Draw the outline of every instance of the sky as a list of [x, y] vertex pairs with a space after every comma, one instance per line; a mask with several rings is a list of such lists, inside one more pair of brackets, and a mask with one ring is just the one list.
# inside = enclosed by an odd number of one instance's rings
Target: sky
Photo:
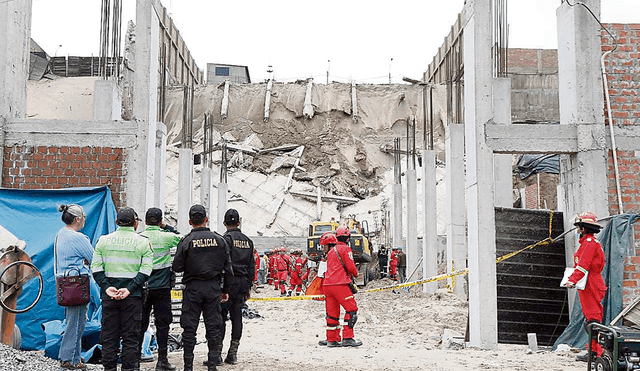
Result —
[[[276, 81], [292, 81], [313, 77], [317, 83], [325, 83], [329, 72], [329, 81], [368, 83], [389, 83], [389, 74], [393, 83], [400, 83], [405, 76], [419, 81], [464, 7], [464, 0], [399, 0], [392, 2], [356, 0], [239, 0], [223, 1], [201, 0], [162, 0], [181, 33], [199, 68], [206, 72], [206, 63], [247, 65], [253, 82], [260, 82], [268, 78], [268, 66], [272, 66]], [[98, 55], [99, 45], [101, 0], [33, 0], [32, 38], [52, 56], [74, 55], [85, 56]], [[561, 0], [512, 0], [508, 2], [509, 47], [530, 48], [557, 48], [555, 13]], [[602, 0], [601, 19], [602, 23], [640, 23], [640, 0]], [[123, 0], [123, 28], [128, 20], [135, 20], [135, 0]]]

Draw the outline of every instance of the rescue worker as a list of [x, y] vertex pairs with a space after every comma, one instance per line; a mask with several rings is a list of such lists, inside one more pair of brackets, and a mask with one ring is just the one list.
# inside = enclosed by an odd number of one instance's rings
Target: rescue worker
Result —
[[255, 272], [253, 281], [254, 289], [255, 290], [257, 290], [257, 287], [259, 283], [258, 280], [259, 276], [260, 264], [261, 259], [259, 254], [257, 250], [254, 249], [253, 254], [254, 262], [254, 266]]
[[[324, 276], [327, 270], [327, 264], [326, 259], [328, 251], [334, 247], [338, 242], [334, 233], [332, 232], [326, 232], [319, 238], [319, 244], [322, 248], [323, 253], [320, 261], [318, 264], [317, 278], [324, 281]], [[318, 342], [319, 345], [324, 346], [328, 346], [328, 341], [325, 339]], [[321, 285], [322, 292], [318, 293], [311, 293], [314, 294], [319, 294], [324, 295], [324, 290]], [[328, 316], [327, 319], [328, 322]]]
[[383, 277], [387, 276], [388, 272], [387, 267], [388, 260], [388, 256], [386, 248], [382, 244], [377, 253], [378, 258], [381, 275], [381, 277]]
[[403, 246], [396, 247], [397, 251], [396, 255], [397, 263], [397, 269], [398, 279], [400, 283], [404, 283], [406, 278], [406, 255], [403, 250]]
[[269, 280], [270, 278], [269, 284], [274, 284], [274, 289], [278, 291], [278, 285], [277, 270], [275, 267], [275, 259], [278, 254], [280, 248], [276, 248], [271, 251], [271, 253], [269, 257]]
[[296, 290], [296, 296], [300, 295], [302, 287], [302, 272], [303, 260], [301, 257], [302, 252], [296, 249], [292, 254], [291, 258], [291, 262], [289, 271], [290, 277], [290, 285], [288, 293], [290, 297], [294, 289]]
[[205, 208], [201, 205], [193, 205], [189, 211], [189, 222], [192, 227], [192, 231], [179, 242], [172, 266], [174, 272], [184, 272], [182, 282], [185, 286], [183, 293], [182, 312], [180, 323], [183, 329], [184, 363], [184, 371], [193, 371], [194, 348], [196, 343], [196, 333], [201, 314], [204, 318], [208, 351], [208, 371], [217, 370], [217, 350], [222, 340], [221, 330], [223, 325], [220, 305], [221, 301], [227, 301], [233, 274], [230, 261], [229, 247], [225, 239], [217, 233], [210, 230], [207, 226], [208, 219]]
[[[601, 273], [605, 264], [605, 255], [601, 244], [594, 235], [600, 232], [601, 226], [597, 221], [596, 215], [591, 212], [586, 212], [577, 216], [576, 220], [574, 224], [578, 228], [580, 245], [574, 256], [574, 273], [569, 277], [566, 287], [571, 288], [575, 286], [578, 281], [588, 274], [587, 281], [584, 290], [578, 290], [580, 302], [585, 319], [584, 327], [588, 334], [587, 325], [590, 323], [599, 323], [602, 321], [603, 313], [602, 301], [605, 295], [607, 288]], [[593, 357], [602, 355], [603, 349], [598, 343], [595, 338], [591, 339]], [[589, 353], [577, 356], [576, 360], [587, 362]]]
[[124, 207], [118, 211], [116, 222], [118, 228], [114, 232], [100, 237], [95, 247], [91, 268], [95, 280], [101, 288], [102, 314], [102, 329], [101, 333], [102, 353], [102, 361], [105, 371], [116, 371], [120, 346], [122, 344], [122, 371], [133, 371], [136, 367], [142, 313], [142, 288], [152, 271], [153, 265], [153, 252], [148, 238], [137, 234], [136, 229], [140, 220], [137, 214], [132, 208]]
[[148, 281], [148, 287], [143, 290], [143, 311], [141, 333], [139, 340], [141, 348], [144, 338], [144, 334], [149, 326], [150, 314], [153, 308], [154, 322], [156, 329], [156, 338], [158, 345], [158, 360], [156, 366], [156, 371], [171, 371], [177, 368], [168, 362], [168, 340], [169, 328], [173, 317], [171, 309], [171, 288], [172, 284], [171, 259], [171, 249], [177, 247], [181, 237], [177, 234], [168, 231], [161, 226], [163, 217], [161, 209], [153, 207], [147, 210], [145, 217], [146, 229], [139, 234], [149, 239], [153, 252], [153, 269]]
[[283, 247], [278, 250], [278, 254], [274, 257], [274, 266], [276, 270], [277, 283], [276, 285], [280, 287], [281, 296], [286, 296], [286, 287], [290, 262], [289, 257], [285, 255], [285, 248]]
[[397, 269], [398, 263], [397, 250], [394, 248], [392, 251], [389, 264], [389, 270], [390, 278], [391, 278], [395, 281], [397, 281], [398, 277], [397, 276]]
[[[353, 329], [357, 321], [357, 306], [354, 295], [350, 289], [351, 277], [358, 277], [358, 271], [353, 258], [352, 249], [346, 244], [350, 239], [350, 230], [343, 226], [336, 229], [336, 238], [338, 241], [336, 245], [327, 252], [327, 270], [324, 277], [323, 284], [325, 296], [327, 323], [327, 347], [348, 346], [355, 347], [363, 345], [361, 341], [355, 341]], [[343, 307], [345, 311], [342, 336], [342, 343], [340, 343], [340, 328], [339, 323], [340, 311], [340, 307]]]
[[[245, 304], [246, 300], [250, 298], [250, 292], [256, 272], [253, 252], [255, 251], [253, 241], [240, 230], [240, 220], [239, 213], [234, 209], [230, 209], [225, 212], [223, 224], [226, 226], [227, 230], [224, 236], [230, 246], [230, 253], [233, 272], [227, 308], [229, 310], [232, 327], [231, 336], [231, 343], [224, 362], [230, 364], [236, 364], [238, 350], [243, 328], [242, 308]], [[222, 345], [220, 345], [218, 355], [221, 364], [221, 357]], [[225, 324], [223, 323], [222, 339], [224, 339], [225, 331]]]

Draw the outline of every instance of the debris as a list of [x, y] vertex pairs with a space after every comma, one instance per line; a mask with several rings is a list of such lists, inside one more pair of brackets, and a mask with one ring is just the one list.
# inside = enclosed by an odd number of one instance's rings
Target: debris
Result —
[[442, 349], [450, 349], [457, 350], [465, 348], [465, 340], [463, 335], [453, 330], [449, 329], [445, 329], [442, 338]]
[[[357, 203], [361, 199], [348, 197], [332, 195], [321, 195], [322, 201], [332, 202], [331, 201], [335, 202], [348, 203]], [[317, 194], [316, 193], [297, 191], [290, 191], [291, 195], [299, 197], [307, 198], [315, 202], [317, 198]]]
[[314, 107], [312, 103], [312, 94], [313, 80], [309, 79], [307, 86], [305, 98], [303, 111], [303, 115], [305, 119], [312, 119], [315, 113]]

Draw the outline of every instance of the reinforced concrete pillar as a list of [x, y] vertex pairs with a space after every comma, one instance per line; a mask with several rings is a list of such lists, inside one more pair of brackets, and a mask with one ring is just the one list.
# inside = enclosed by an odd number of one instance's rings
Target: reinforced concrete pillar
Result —
[[166, 168], [166, 137], [167, 139], [166, 125], [161, 122], [156, 122], [155, 151], [154, 188], [154, 198], [153, 205], [164, 211], [165, 203], [165, 190]]
[[417, 238], [417, 175], [416, 170], [412, 168], [407, 170], [406, 174], [407, 194], [407, 230], [406, 253], [406, 269], [408, 275], [416, 268], [419, 258]]
[[[513, 201], [512, 160], [512, 154], [494, 154], [494, 198], [495, 206], [509, 208], [513, 207]], [[511, 124], [511, 83], [509, 78], [493, 78], [493, 110], [495, 122], [507, 124]]]
[[[437, 204], [436, 181], [436, 154], [434, 150], [422, 150], [423, 176], [423, 195], [424, 217], [422, 252], [423, 260], [422, 268], [423, 278], [432, 277], [437, 275]], [[437, 289], [437, 282], [423, 284], [423, 292], [433, 294]]]
[[30, 38], [32, 11], [32, 0], [22, 0], [20, 1], [0, 1], [0, 116], [6, 119], [21, 118], [25, 117], [26, 109], [26, 83], [28, 78], [30, 55]]
[[136, 0], [136, 24], [135, 63], [133, 113], [134, 119], [139, 123], [138, 132], [138, 144], [129, 157], [129, 170], [125, 187], [126, 197], [126, 205], [132, 207], [139, 212], [153, 205], [155, 188], [155, 148], [157, 112], [159, 46], [159, 22], [152, 0]]
[[493, 119], [492, 108], [492, 89], [491, 24], [491, 0], [476, 0], [470, 4], [472, 10], [469, 21], [464, 30], [464, 46], [465, 84], [464, 88], [465, 102], [465, 118], [466, 190], [468, 240], [469, 288], [469, 322], [470, 344], [481, 349], [495, 349], [497, 345], [497, 298], [496, 275], [495, 214], [493, 196], [494, 190], [493, 152], [485, 143], [484, 125]]
[[392, 247], [400, 246], [404, 246], [403, 237], [402, 218], [403, 220], [402, 212], [403, 208], [402, 201], [402, 183], [395, 183], [393, 189], [393, 237], [392, 241], [393, 245]]
[[[193, 179], [193, 155], [191, 149], [179, 149], [179, 173], [178, 210], [178, 230], [183, 234], [188, 233], [191, 229], [189, 222], [189, 210], [192, 205]], [[211, 215], [207, 215], [210, 219]]]
[[216, 231], [223, 234], [226, 229], [223, 223], [224, 219], [224, 215], [228, 207], [228, 197], [227, 199], [228, 191], [228, 184], [220, 182], [218, 185], [218, 199], [217, 222], [217, 227]]
[[[600, 68], [601, 45], [599, 25], [583, 6], [570, 6], [564, 1], [557, 10], [558, 34], [559, 107], [561, 124], [570, 124], [577, 125], [578, 153], [570, 155], [561, 162], [561, 172], [563, 181], [565, 204], [565, 228], [573, 228], [572, 219], [575, 214], [586, 211], [595, 212], [598, 217], [608, 216], [608, 206], [605, 127], [604, 125], [602, 80]], [[582, 2], [589, 7], [596, 17], [600, 17], [601, 0], [586, 0]], [[567, 256], [571, 256], [577, 247], [575, 239], [566, 238], [565, 245]]]
[[213, 215], [214, 211], [212, 208], [211, 195], [212, 197], [212, 187], [213, 183], [212, 180], [213, 170], [206, 165], [202, 167], [201, 176], [201, 180], [200, 197], [201, 203], [207, 211], [208, 215]]
[[96, 80], [94, 84], [93, 120], [103, 121], [120, 120], [121, 118], [122, 96], [120, 88], [116, 80]]
[[[458, 271], [466, 268], [467, 255], [465, 227], [466, 223], [465, 216], [465, 202], [464, 135], [464, 125], [458, 124], [451, 124], [446, 127], [445, 135], [446, 169], [445, 179], [446, 183], [446, 258], [448, 272]], [[463, 300], [467, 300], [467, 278], [464, 274], [449, 279], [448, 283], [454, 294]]]

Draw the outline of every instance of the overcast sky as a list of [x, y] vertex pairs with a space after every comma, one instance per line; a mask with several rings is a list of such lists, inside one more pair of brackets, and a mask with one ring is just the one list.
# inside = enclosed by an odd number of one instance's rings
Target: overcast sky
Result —
[[[200, 68], [206, 71], [206, 63], [223, 63], [249, 66], [252, 82], [258, 82], [266, 79], [268, 64], [274, 67], [276, 80], [285, 81], [314, 77], [317, 82], [324, 83], [329, 69], [330, 80], [346, 82], [352, 80], [362, 83], [387, 83], [390, 71], [393, 83], [400, 82], [403, 76], [420, 79], [464, 6], [464, 0], [400, 0], [393, 2], [384, 2], [357, 0], [330, 0], [316, 1], [294, 0], [237, 0], [225, 1], [199, 0], [162, 0], [163, 5], [168, 9]], [[32, 37], [51, 55], [70, 55], [83, 56], [98, 55], [101, 0], [33, 0]], [[561, 0], [513, 0], [508, 3], [509, 47], [557, 48], [555, 12]], [[602, 0], [602, 23], [640, 23], [640, 0]], [[124, 0], [123, 21], [135, 20], [135, 0]]]

